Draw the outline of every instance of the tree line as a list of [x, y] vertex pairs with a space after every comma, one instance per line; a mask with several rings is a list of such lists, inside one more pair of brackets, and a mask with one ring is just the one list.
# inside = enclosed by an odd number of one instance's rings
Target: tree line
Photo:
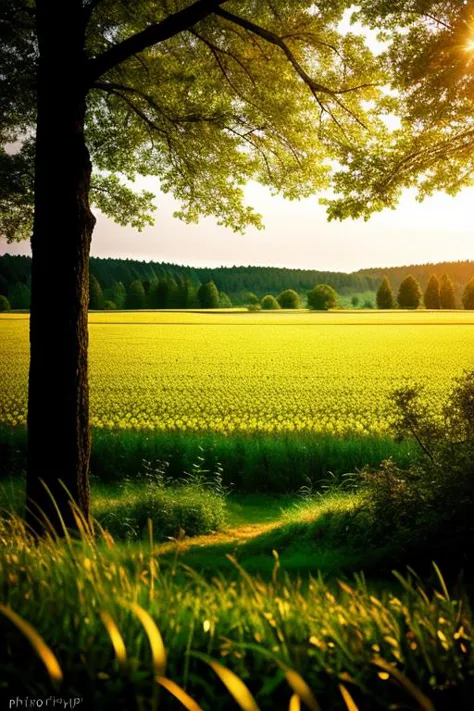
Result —
[[[440, 279], [434, 272], [429, 278], [424, 293], [416, 278], [409, 273], [400, 283], [396, 298], [387, 275], [383, 278], [376, 295], [377, 309], [391, 309], [395, 308], [408, 309], [416, 309], [423, 305], [428, 309], [455, 309], [459, 307], [454, 282], [448, 274], [443, 274]], [[474, 309], [474, 277], [471, 278], [463, 289], [461, 300], [462, 306], [466, 309]]]

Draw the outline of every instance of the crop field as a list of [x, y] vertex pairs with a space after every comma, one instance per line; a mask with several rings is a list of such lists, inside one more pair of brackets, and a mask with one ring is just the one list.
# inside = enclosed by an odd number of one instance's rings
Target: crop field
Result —
[[[336, 312], [326, 313], [294, 312], [261, 313], [221, 312], [98, 312], [90, 314], [90, 356], [92, 424], [98, 428], [173, 432], [268, 433], [307, 432], [341, 435], [358, 434], [385, 435], [391, 427], [387, 407], [392, 389], [412, 381], [424, 384], [426, 396], [436, 408], [456, 375], [474, 366], [474, 312]], [[14, 314], [0, 317], [0, 423], [16, 426], [26, 423], [28, 356], [28, 315]]]

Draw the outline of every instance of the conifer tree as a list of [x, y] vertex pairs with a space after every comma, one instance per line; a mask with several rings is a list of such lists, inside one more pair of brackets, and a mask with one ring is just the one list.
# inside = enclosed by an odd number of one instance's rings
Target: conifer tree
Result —
[[438, 278], [436, 274], [432, 274], [428, 282], [426, 290], [424, 296], [424, 304], [427, 309], [441, 309], [440, 288], [440, 283]]
[[409, 275], [401, 282], [398, 293], [398, 303], [400, 308], [405, 309], [417, 309], [421, 302], [422, 296], [422, 292], [418, 282], [412, 275]]
[[385, 276], [382, 281], [376, 295], [377, 309], [394, 309], [394, 298], [391, 286], [389, 281], [387, 277]]
[[100, 310], [104, 308], [104, 298], [101, 286], [99, 282], [95, 276], [90, 275], [89, 282], [89, 310]]
[[465, 287], [462, 298], [463, 307], [467, 310], [474, 310], [474, 277], [472, 277]]
[[135, 310], [136, 309], [144, 309], [146, 305], [146, 297], [144, 288], [142, 282], [139, 280], [134, 280], [130, 285], [127, 292], [126, 308]]
[[200, 286], [197, 292], [197, 297], [201, 308], [215, 309], [219, 307], [219, 293], [217, 288], [213, 281], [210, 281], [205, 283]]
[[456, 309], [456, 300], [454, 284], [448, 274], [444, 274], [441, 278], [440, 285], [440, 299], [441, 309]]

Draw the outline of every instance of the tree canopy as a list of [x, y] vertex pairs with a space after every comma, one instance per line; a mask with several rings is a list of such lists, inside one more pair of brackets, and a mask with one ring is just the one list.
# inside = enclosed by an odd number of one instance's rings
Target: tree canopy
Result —
[[[88, 90], [85, 135], [93, 166], [91, 201], [120, 224], [130, 224], [140, 229], [153, 221], [153, 194], [133, 191], [133, 180], [140, 175], [155, 175], [162, 191], [171, 192], [181, 203], [176, 215], [190, 222], [206, 215], [216, 215], [220, 223], [241, 231], [250, 224], [261, 226], [260, 217], [244, 203], [242, 185], [253, 179], [290, 198], [312, 195], [328, 184], [331, 160], [344, 135], [357, 144], [371, 121], [364, 103], [377, 95], [376, 83], [381, 73], [362, 36], [340, 34], [337, 27], [347, 3], [322, 1], [316, 10], [311, 0], [234, 1], [216, 0], [179, 0], [171, 5], [151, 0], [136, 0], [132, 9], [126, 0], [83, 0], [85, 75]], [[33, 218], [37, 51], [35, 13], [40, 4], [27, 0], [0, 0], [0, 22], [4, 30], [0, 52], [0, 233], [9, 240], [29, 236]]]

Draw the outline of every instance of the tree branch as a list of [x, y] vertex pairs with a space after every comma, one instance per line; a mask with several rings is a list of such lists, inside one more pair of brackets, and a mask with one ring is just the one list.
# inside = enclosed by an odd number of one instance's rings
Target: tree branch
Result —
[[159, 23], [153, 24], [142, 31], [113, 46], [102, 54], [88, 62], [86, 69], [87, 86], [91, 85], [103, 75], [132, 56], [137, 54], [150, 47], [160, 43], [190, 28], [210, 15], [222, 4], [228, 0], [198, 0], [190, 6], [169, 16]]

